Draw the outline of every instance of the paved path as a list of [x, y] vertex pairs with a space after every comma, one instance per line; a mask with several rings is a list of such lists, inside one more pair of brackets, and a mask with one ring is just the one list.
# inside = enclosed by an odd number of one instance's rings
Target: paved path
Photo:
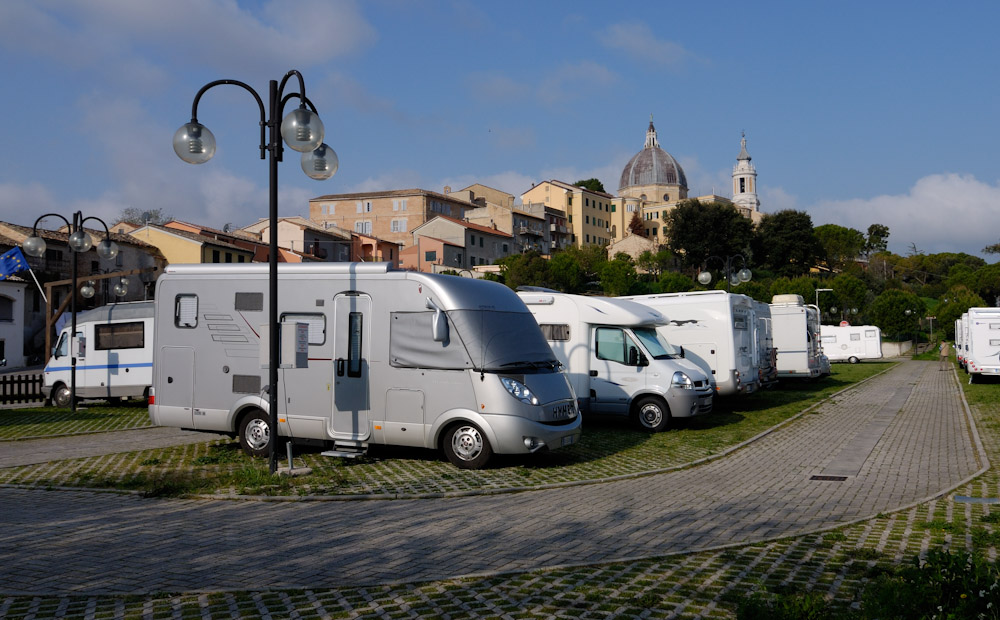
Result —
[[[729, 456], [694, 468], [645, 478], [508, 495], [416, 500], [332, 502], [268, 502], [189, 500], [151, 500], [111, 494], [0, 489], [0, 584], [9, 593], [146, 593], [156, 591], [206, 591], [227, 589], [316, 588], [444, 578], [468, 574], [598, 562], [702, 549], [812, 531], [902, 507], [948, 490], [981, 468], [953, 373], [937, 371], [937, 364], [906, 361]], [[843, 477], [843, 481], [813, 480], [812, 476]]]

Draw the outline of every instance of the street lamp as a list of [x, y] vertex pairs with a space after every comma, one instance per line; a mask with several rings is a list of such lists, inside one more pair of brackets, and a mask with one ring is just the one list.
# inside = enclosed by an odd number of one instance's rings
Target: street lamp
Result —
[[822, 292], [831, 292], [834, 290], [831, 288], [817, 288], [815, 292], [816, 294], [816, 302], [815, 304], [818, 309], [819, 307], [819, 293]]
[[[46, 250], [46, 241], [37, 235], [38, 222], [48, 217], [56, 217], [65, 222], [69, 231], [68, 242], [72, 257], [71, 266], [72, 290], [70, 300], [71, 324], [70, 341], [71, 370], [70, 405], [72, 413], [76, 413], [76, 379], [77, 351], [75, 346], [77, 328], [77, 318], [76, 301], [78, 282], [78, 262], [75, 254], [88, 251], [93, 245], [88, 233], [84, 230], [83, 225], [87, 220], [96, 220], [105, 228], [105, 238], [97, 246], [96, 251], [101, 257], [109, 260], [115, 258], [119, 251], [118, 245], [110, 239], [110, 232], [105, 222], [94, 216], [84, 218], [81, 211], [77, 211], [73, 216], [72, 224], [59, 214], [46, 214], [39, 217], [33, 225], [32, 235], [22, 242], [23, 251], [33, 257], [43, 257]], [[78, 292], [86, 298], [93, 297], [94, 289], [88, 283]]]
[[[249, 85], [235, 80], [218, 80], [208, 83], [199, 90], [193, 101], [191, 121], [178, 129], [173, 138], [173, 147], [178, 156], [186, 162], [194, 164], [205, 163], [214, 156], [216, 148], [215, 135], [197, 121], [197, 108], [200, 99], [205, 92], [218, 85], [236, 85], [248, 91], [258, 103], [260, 114], [260, 157], [264, 160], [266, 151], [269, 162], [269, 216], [270, 224], [269, 271], [269, 377], [268, 381], [269, 411], [269, 469], [273, 475], [277, 468], [276, 451], [278, 404], [277, 398], [279, 343], [277, 259], [278, 249], [278, 162], [282, 161], [283, 148], [282, 139], [293, 150], [301, 152], [301, 168], [311, 179], [324, 180], [333, 176], [340, 165], [335, 151], [324, 143], [324, 127], [313, 104], [306, 96], [303, 76], [295, 69], [285, 74], [280, 83], [274, 79], [269, 82], [268, 107], [266, 111], [260, 95]], [[279, 123], [286, 101], [297, 97], [300, 104]], [[293, 75], [297, 78], [299, 91], [283, 94], [286, 84]], [[269, 132], [265, 142], [265, 128]]]
[[[717, 260], [724, 265], [724, 269], [727, 286], [727, 292], [731, 291], [731, 287], [750, 281], [752, 277], [752, 273], [747, 267], [747, 262], [743, 255], [737, 254], [724, 259], [717, 256], [710, 256], [705, 259], [706, 264], [711, 260]], [[707, 269], [702, 271], [697, 275], [697, 279], [700, 284], [707, 286], [712, 281], [712, 274]], [[739, 271], [733, 272], [733, 261], [738, 258], [742, 263], [742, 267]]]

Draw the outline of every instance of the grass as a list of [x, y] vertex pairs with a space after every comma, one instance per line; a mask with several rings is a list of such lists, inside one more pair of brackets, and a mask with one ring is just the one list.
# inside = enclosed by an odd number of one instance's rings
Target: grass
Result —
[[[267, 472], [267, 460], [246, 457], [232, 439], [214, 440], [215, 435], [207, 435], [204, 443], [0, 470], [0, 483], [39, 486], [74, 486], [96, 488], [122, 488], [154, 496], [200, 494], [219, 496], [246, 495], [371, 495], [388, 496], [496, 490], [557, 484], [645, 473], [680, 466], [718, 454], [790, 418], [849, 385], [888, 368], [892, 363], [836, 364], [832, 375], [819, 381], [784, 382], [778, 387], [745, 397], [717, 400], [714, 413], [676, 424], [669, 432], [650, 434], [634, 429], [621, 418], [587, 417], [580, 443], [568, 448], [540, 454], [517, 457], [499, 457], [491, 468], [475, 471], [459, 470], [443, 460], [438, 451], [373, 446], [366, 456], [353, 460], [322, 457], [318, 449], [295, 451], [294, 466], [313, 468], [311, 476], [272, 478]], [[104, 415], [125, 422], [128, 410], [98, 414], [92, 408], [87, 415]], [[33, 413], [16, 413], [23, 426], [30, 426]], [[66, 419], [53, 428], [64, 428], [75, 421]], [[57, 411], [42, 410], [49, 415], [58, 415]], [[12, 424], [7, 427], [14, 431], [20, 425]]]
[[112, 405], [99, 401], [79, 405], [75, 414], [69, 408], [39, 407], [0, 410], [0, 440], [17, 440], [123, 430], [152, 427], [145, 401], [140, 400]]

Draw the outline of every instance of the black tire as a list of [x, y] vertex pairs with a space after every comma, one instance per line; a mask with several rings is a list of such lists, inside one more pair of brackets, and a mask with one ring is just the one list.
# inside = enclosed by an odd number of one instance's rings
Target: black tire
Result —
[[241, 447], [246, 454], [253, 457], [269, 457], [269, 440], [270, 436], [269, 417], [266, 413], [259, 409], [254, 409], [242, 418], [239, 428], [239, 442]]
[[70, 388], [64, 384], [58, 383], [53, 387], [51, 398], [52, 404], [57, 407], [70, 407], [72, 394]]
[[632, 417], [635, 424], [642, 430], [649, 432], [661, 432], [666, 430], [670, 427], [671, 419], [669, 408], [665, 401], [661, 398], [654, 396], [646, 396], [639, 399], [634, 405]]
[[442, 449], [450, 462], [457, 467], [463, 469], [481, 469], [491, 460], [493, 452], [489, 441], [478, 427], [471, 423], [463, 422], [452, 426], [445, 432], [442, 442]]
[[860, 359], [854, 356], [851, 356], [848, 361], [849, 361], [850, 364], [855, 364], [859, 363]]

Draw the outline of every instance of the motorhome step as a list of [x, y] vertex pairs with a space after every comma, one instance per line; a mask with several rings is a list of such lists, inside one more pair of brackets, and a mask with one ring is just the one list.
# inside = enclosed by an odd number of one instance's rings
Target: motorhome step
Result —
[[364, 455], [367, 451], [367, 444], [362, 442], [356, 443], [345, 443], [337, 442], [332, 449], [321, 453], [322, 456], [346, 458], [356, 458]]

